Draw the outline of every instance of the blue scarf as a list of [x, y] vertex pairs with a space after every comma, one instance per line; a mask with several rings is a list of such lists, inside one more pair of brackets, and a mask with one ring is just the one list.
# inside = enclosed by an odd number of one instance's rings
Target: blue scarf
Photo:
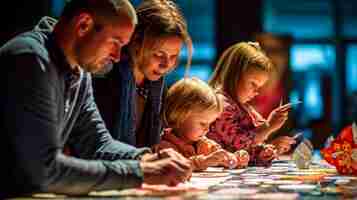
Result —
[[[135, 124], [136, 100], [136, 87], [132, 69], [127, 61], [122, 61], [114, 67], [113, 74], [114, 84], [118, 84], [116, 88], [120, 98], [113, 101], [120, 106], [114, 106], [118, 109], [115, 111], [113, 129], [111, 132], [113, 138], [131, 145], [136, 146], [136, 128]], [[150, 147], [160, 142], [160, 135], [162, 127], [160, 116], [160, 111], [162, 103], [164, 81], [162, 77], [159, 81], [147, 81], [145, 86], [148, 90], [148, 96], [146, 100], [144, 111], [141, 122], [141, 127], [145, 135], [145, 147]]]

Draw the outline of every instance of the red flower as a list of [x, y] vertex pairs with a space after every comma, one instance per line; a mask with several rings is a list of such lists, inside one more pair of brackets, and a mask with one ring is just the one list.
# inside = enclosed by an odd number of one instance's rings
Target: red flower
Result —
[[321, 153], [323, 157], [329, 164], [334, 165], [339, 173], [342, 174], [357, 175], [357, 145], [354, 141], [353, 137], [352, 126], [347, 126], [349, 127], [344, 128], [334, 141], [333, 140], [330, 146], [321, 150]]

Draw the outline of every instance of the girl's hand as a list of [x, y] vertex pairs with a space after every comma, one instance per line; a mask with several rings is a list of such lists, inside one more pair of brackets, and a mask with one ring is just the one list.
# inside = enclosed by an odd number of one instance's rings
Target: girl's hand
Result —
[[247, 167], [250, 159], [249, 153], [247, 151], [243, 150], [239, 150], [234, 153], [236, 157], [237, 161], [237, 168], [242, 168]]
[[277, 151], [273, 145], [271, 145], [267, 144], [269, 145], [264, 145], [263, 150], [261, 150], [258, 156], [260, 160], [265, 161], [270, 161], [278, 157]]
[[283, 154], [291, 150], [291, 145], [292, 145], [296, 143], [295, 139], [292, 137], [284, 136], [280, 136], [282, 137], [278, 137], [271, 142], [271, 144], [275, 146], [279, 155]]
[[205, 140], [210, 146], [213, 151], [217, 151], [218, 150], [223, 148], [219, 145], [219, 144], [214, 141], [210, 139], [205, 139]]
[[218, 150], [221, 149], [221, 146], [217, 143], [214, 141], [207, 138], [204, 138], [199, 141], [198, 140], [197, 147], [197, 154], [201, 154], [206, 155], [210, 154], [210, 153]]
[[269, 116], [267, 120], [268, 127], [270, 132], [272, 132], [276, 131], [282, 127], [287, 119], [288, 119], [288, 114], [291, 108], [291, 104], [285, 104], [287, 105], [280, 106], [272, 111]]
[[236, 156], [233, 154], [222, 149], [220, 149], [206, 156], [206, 161], [209, 167], [210, 166], [223, 166], [229, 168], [234, 168], [236, 167], [238, 162]]

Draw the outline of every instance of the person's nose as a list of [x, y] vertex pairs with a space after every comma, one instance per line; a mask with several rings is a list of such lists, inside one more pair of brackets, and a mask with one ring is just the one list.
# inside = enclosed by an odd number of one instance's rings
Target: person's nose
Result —
[[117, 49], [116, 47], [113, 51], [111, 56], [114, 62], [116, 63], [120, 61], [121, 49], [119, 46]]
[[160, 68], [165, 70], [169, 67], [169, 63], [167, 58], [165, 57], [166, 58], [162, 58], [159, 67], [160, 65]]
[[205, 125], [203, 132], [206, 133], [209, 131], [209, 125], [207, 125], [206, 127]]

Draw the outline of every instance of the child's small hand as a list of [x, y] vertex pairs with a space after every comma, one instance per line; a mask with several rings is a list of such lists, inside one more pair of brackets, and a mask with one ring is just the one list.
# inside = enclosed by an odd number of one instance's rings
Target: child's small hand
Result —
[[269, 145], [264, 145], [263, 149], [260, 151], [259, 156], [258, 154], [260, 160], [265, 161], [270, 161], [278, 157], [276, 148], [272, 145], [267, 144]]
[[239, 150], [234, 153], [236, 157], [237, 161], [237, 168], [243, 168], [247, 166], [249, 162], [250, 158], [249, 153], [246, 151], [242, 149], [243, 150]]
[[197, 154], [207, 155], [210, 154], [210, 153], [218, 150], [221, 149], [221, 146], [214, 141], [207, 138], [204, 138], [199, 141], [198, 140], [197, 147]]
[[281, 106], [273, 110], [268, 117], [267, 121], [269, 125], [269, 129], [271, 133], [272, 132], [276, 131], [282, 127], [288, 118], [288, 114], [290, 109], [291, 109], [291, 106], [287, 105], [283, 106]]
[[223, 166], [228, 168], [231, 169], [237, 168], [239, 163], [238, 164], [238, 160], [235, 154], [228, 152], [227, 151], [227, 155], [225, 164], [223, 164]]
[[219, 144], [214, 141], [210, 139], [205, 139], [205, 140], [210, 146], [213, 151], [217, 151], [218, 150], [223, 148], [219, 145]]
[[206, 162], [207, 162], [209, 166], [218, 166], [220, 165], [229, 168], [235, 168], [237, 164], [237, 159], [235, 155], [222, 149], [220, 149], [206, 156]]
[[295, 140], [293, 137], [283, 136], [279, 137], [278, 137], [271, 142], [276, 148], [277, 149], [277, 153], [280, 155], [289, 151], [291, 147], [292, 144], [295, 144], [296, 141]]

